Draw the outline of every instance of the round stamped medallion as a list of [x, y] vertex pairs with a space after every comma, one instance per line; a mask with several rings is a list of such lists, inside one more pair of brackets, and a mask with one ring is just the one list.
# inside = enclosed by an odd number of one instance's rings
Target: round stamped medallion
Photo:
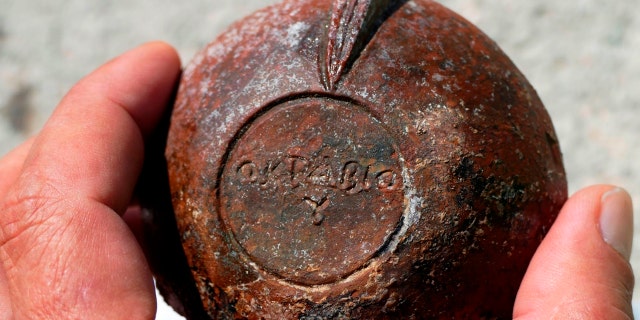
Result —
[[306, 285], [326, 284], [342, 279], [362, 267], [381, 250], [400, 225], [404, 206], [404, 196], [401, 158], [390, 135], [377, 119], [360, 106], [330, 98], [303, 98], [278, 105], [267, 111], [245, 127], [229, 152], [222, 176], [220, 188], [220, 214], [237, 242], [252, 261], [265, 270], [291, 282]]

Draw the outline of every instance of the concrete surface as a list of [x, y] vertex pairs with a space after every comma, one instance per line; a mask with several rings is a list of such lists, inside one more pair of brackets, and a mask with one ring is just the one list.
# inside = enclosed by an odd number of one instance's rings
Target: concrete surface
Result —
[[[441, 0], [445, 4], [476, 24], [494, 39], [521, 69], [538, 91], [554, 121], [563, 151], [571, 192], [593, 183], [611, 183], [624, 186], [632, 193], [635, 203], [640, 207], [640, 154], [640, 54], [640, 0], [580, 0], [568, 1], [546, 0], [529, 1], [509, 0]], [[239, 1], [231, 0], [122, 0], [100, 1], [72, 0], [0, 0], [0, 155], [4, 154], [29, 136], [37, 132], [65, 92], [80, 78], [107, 60], [126, 50], [146, 41], [160, 39], [176, 46], [185, 62], [232, 21], [274, 1], [264, 0]], [[640, 271], [640, 237], [636, 237], [632, 265]], [[157, 319], [181, 319], [161, 305]], [[636, 218], [636, 235], [640, 229]]]

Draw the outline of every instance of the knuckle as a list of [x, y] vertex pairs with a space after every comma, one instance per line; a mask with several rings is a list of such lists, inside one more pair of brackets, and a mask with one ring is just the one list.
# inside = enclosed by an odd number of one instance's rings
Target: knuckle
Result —
[[51, 241], [52, 237], [45, 237], [60, 226], [52, 222], [61, 210], [63, 199], [58, 191], [52, 184], [40, 181], [33, 184], [34, 179], [23, 179], [0, 203], [0, 239], [0, 246], [8, 257], [24, 254], [25, 250], [32, 250], [33, 246], [28, 244], [41, 243]]

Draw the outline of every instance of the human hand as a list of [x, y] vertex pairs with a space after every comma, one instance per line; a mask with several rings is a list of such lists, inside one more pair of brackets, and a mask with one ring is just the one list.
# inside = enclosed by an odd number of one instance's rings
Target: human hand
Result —
[[631, 199], [626, 191], [612, 186], [599, 185], [586, 188], [578, 192], [567, 201], [554, 224], [534, 255], [522, 283], [515, 303], [514, 319], [633, 319], [631, 304], [634, 282], [633, 272], [628, 261], [631, 253], [633, 233], [633, 213]]
[[[0, 314], [0, 318], [33, 318], [152, 319], [155, 312], [155, 299], [151, 273], [141, 250], [123, 217], [129, 204], [142, 162], [144, 138], [152, 131], [167, 104], [179, 73], [179, 61], [174, 49], [155, 42], [134, 50], [107, 64], [83, 80], [65, 97], [41, 133], [0, 160]], [[632, 212], [629, 194], [609, 186], [595, 186], [578, 192], [568, 202], [534, 257], [520, 289], [513, 316], [520, 319], [575, 318], [631, 318], [630, 298], [633, 286], [633, 275], [628, 263], [632, 234]]]
[[162, 43], [151, 43], [131, 51], [108, 63], [81, 81], [66, 95], [40, 133], [0, 160], [0, 293], [0, 319], [154, 319], [156, 304], [152, 276], [140, 246], [123, 218], [129, 204], [142, 164], [145, 137], [153, 130], [170, 99], [180, 73], [180, 61], [174, 49]]

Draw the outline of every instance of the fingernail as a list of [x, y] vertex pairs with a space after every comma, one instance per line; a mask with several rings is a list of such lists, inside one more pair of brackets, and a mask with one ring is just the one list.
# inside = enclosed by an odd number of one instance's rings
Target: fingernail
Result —
[[628, 261], [631, 255], [633, 235], [633, 215], [632, 202], [628, 193], [623, 188], [616, 188], [607, 192], [603, 195], [601, 200], [600, 227], [604, 241], [616, 250]]

